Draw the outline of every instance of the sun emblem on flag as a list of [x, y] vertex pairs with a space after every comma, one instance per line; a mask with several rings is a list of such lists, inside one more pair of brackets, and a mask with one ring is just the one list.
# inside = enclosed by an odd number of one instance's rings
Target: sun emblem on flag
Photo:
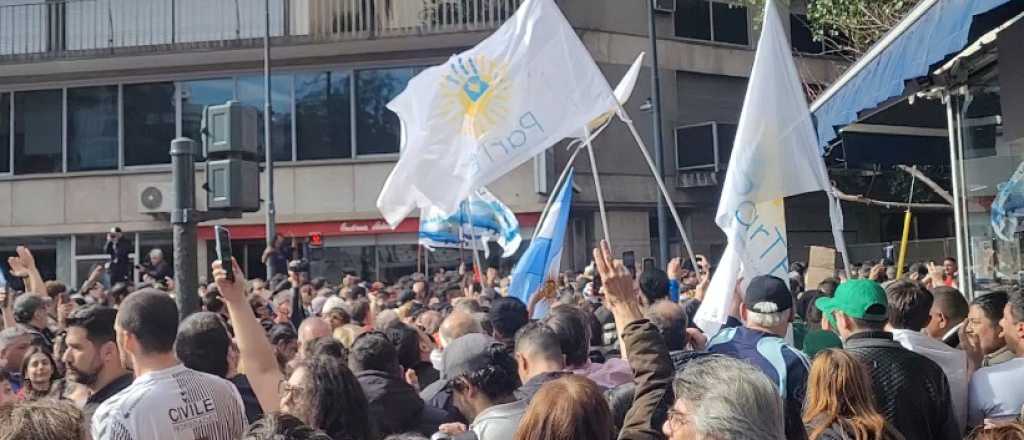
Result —
[[483, 56], [459, 57], [448, 62], [449, 72], [443, 77], [441, 87], [442, 100], [445, 104], [442, 108], [444, 118], [461, 127], [462, 132], [476, 139], [480, 139], [496, 126], [509, 111], [507, 69], [500, 64]]

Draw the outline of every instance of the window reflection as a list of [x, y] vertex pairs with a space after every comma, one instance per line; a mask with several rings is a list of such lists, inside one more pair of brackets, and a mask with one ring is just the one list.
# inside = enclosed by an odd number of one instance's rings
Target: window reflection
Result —
[[15, 137], [14, 141], [15, 155], [15, 173], [22, 174], [60, 172], [62, 168], [62, 129], [63, 125], [62, 110], [62, 90], [45, 90], [15, 93]]
[[5, 173], [10, 172], [10, 94], [0, 93], [0, 173]]
[[410, 79], [423, 69], [418, 67], [403, 67], [386, 69], [364, 70], [356, 72], [356, 86], [357, 154], [362, 155], [399, 153], [400, 125], [398, 117], [385, 106], [404, 90]]
[[118, 121], [117, 104], [118, 88], [114, 86], [74, 88], [67, 90], [68, 117], [68, 171], [78, 171], [112, 169], [118, 168]]
[[124, 155], [125, 165], [145, 165], [170, 163], [169, 149], [176, 132], [176, 120], [174, 99], [175, 87], [172, 82], [125, 85], [123, 89], [124, 123]]
[[299, 160], [350, 158], [352, 154], [351, 141], [351, 108], [350, 73], [330, 71], [327, 72], [295, 74], [296, 140]]
[[[291, 84], [292, 78], [289, 74], [282, 76], [271, 76], [271, 98], [272, 104], [271, 131], [272, 152], [274, 161], [282, 160], [287, 161], [292, 160], [291, 124]], [[238, 100], [243, 104], [252, 106], [258, 109], [258, 144], [262, 155], [265, 140], [263, 127], [264, 119], [264, 77], [260, 75], [238, 77]]]

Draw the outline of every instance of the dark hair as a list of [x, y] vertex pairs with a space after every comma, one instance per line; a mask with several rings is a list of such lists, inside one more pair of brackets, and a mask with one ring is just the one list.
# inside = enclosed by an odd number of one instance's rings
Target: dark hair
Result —
[[387, 437], [383, 440], [430, 440], [421, 434], [413, 432], [408, 432], [406, 433], [398, 434], [394, 434]]
[[834, 278], [827, 278], [818, 283], [817, 289], [824, 295], [829, 297], [833, 296], [839, 284], [838, 280]]
[[366, 298], [367, 297], [367, 293], [366, 289], [360, 286], [356, 285], [351, 287], [350, 287], [348, 291], [348, 295], [349, 299], [353, 301]]
[[349, 358], [349, 367], [356, 373], [369, 370], [383, 371], [390, 373], [398, 372], [399, 365], [397, 352], [392, 342], [379, 332], [368, 332], [356, 338], [351, 347]]
[[973, 299], [971, 303], [972, 306], [977, 306], [982, 309], [986, 318], [990, 321], [990, 326], [994, 327], [998, 327], [998, 322], [1002, 319], [1005, 306], [1009, 300], [1009, 296], [1007, 292], [1003, 291], [995, 291], [990, 293], [978, 296]]
[[189, 316], [180, 324], [175, 344], [175, 350], [178, 358], [188, 368], [218, 376], [223, 378], [227, 376], [229, 367], [228, 362], [228, 354], [231, 344], [226, 325], [218, 314], [211, 312], [199, 312]]
[[52, 299], [57, 297], [59, 294], [64, 293], [68, 291], [67, 287], [64, 283], [54, 280], [44, 282], [45, 289], [48, 297]]
[[669, 296], [669, 282], [667, 274], [662, 270], [655, 268], [651, 268], [640, 273], [639, 278], [639, 283], [640, 289], [646, 299], [648, 304], [652, 304], [658, 300]]
[[673, 351], [684, 350], [688, 342], [687, 337], [686, 329], [688, 325], [688, 319], [682, 308], [669, 300], [660, 300], [647, 308], [644, 315], [654, 324], [658, 327], [666, 343], [668, 350]]
[[325, 287], [327, 282], [325, 278], [323, 277], [317, 277], [312, 279], [311, 283], [312, 287], [316, 290], [320, 290], [324, 288]]
[[920, 284], [912, 281], [900, 280], [889, 284], [885, 290], [888, 302], [888, 320], [890, 325], [897, 329], [904, 329], [919, 331], [927, 325], [930, 319], [930, 311], [933, 301], [932, 294]]
[[130, 294], [132, 290], [130, 286], [127, 283], [119, 282], [113, 285], [108, 293], [115, 304], [120, 304]]
[[515, 297], [499, 297], [491, 302], [488, 317], [496, 339], [501, 339], [510, 340], [514, 338], [517, 331], [529, 322], [528, 310], [526, 306], [522, 301]]
[[907, 273], [908, 275], [916, 273], [920, 278], [925, 278], [928, 274], [928, 270], [927, 266], [923, 263], [918, 262], [910, 265]]
[[345, 309], [351, 318], [353, 322], [360, 324], [365, 324], [370, 311], [370, 305], [368, 301], [364, 299], [359, 299], [350, 302], [345, 305]]
[[156, 289], [146, 288], [129, 295], [121, 304], [117, 316], [117, 323], [120, 328], [134, 335], [138, 340], [143, 353], [167, 353], [172, 351], [178, 328], [178, 311], [174, 300], [166, 293]]
[[942, 261], [944, 262], [949, 261], [954, 263], [955, 265], [957, 262], [957, 261], [954, 257], [948, 256]]
[[322, 430], [335, 439], [368, 440], [376, 438], [370, 419], [367, 399], [359, 382], [342, 360], [331, 356], [316, 356], [302, 361], [298, 367], [307, 369], [311, 387], [310, 404], [313, 427]]
[[564, 356], [558, 336], [554, 331], [545, 324], [535, 321], [527, 324], [518, 331], [515, 338], [515, 346], [517, 352], [529, 352], [549, 361], [553, 361], [564, 362]]
[[276, 324], [270, 329], [269, 338], [272, 344], [276, 345], [282, 342], [296, 341], [298, 337], [296, 330], [289, 324]]
[[242, 440], [333, 440], [329, 436], [321, 431], [316, 430], [310, 427], [294, 416], [282, 413], [274, 413], [265, 416], [251, 425]]
[[224, 310], [226, 306], [222, 299], [218, 289], [214, 285], [212, 288], [208, 289], [206, 293], [203, 297], [203, 301], [205, 310], [211, 312], [220, 313]]
[[114, 325], [117, 314], [117, 310], [111, 307], [100, 305], [90, 305], [75, 309], [66, 320], [66, 328], [77, 327], [85, 330], [87, 339], [94, 345], [99, 346], [109, 342], [114, 342], [116, 338], [114, 331]]
[[819, 298], [825, 296], [823, 292], [816, 290], [805, 292], [804, 298], [807, 300], [804, 303], [804, 317], [807, 322], [820, 325], [823, 319], [823, 314], [819, 308], [815, 305], [815, 301]]
[[954, 321], [961, 321], [966, 318], [969, 312], [969, 307], [967, 302], [963, 295], [956, 289], [948, 286], [940, 286], [930, 289], [934, 299], [934, 304], [949, 318]]
[[324, 318], [329, 319], [336, 318], [342, 322], [342, 325], [351, 323], [351, 318], [348, 313], [344, 308], [340, 307], [333, 307], [333, 308], [324, 312]]
[[[884, 330], [887, 321], [877, 321], [867, 320], [850, 317], [850, 318], [854, 323], [857, 329], [864, 330], [876, 331], [880, 331]], [[875, 314], [871, 311], [874, 306], [870, 306], [868, 313]], [[878, 312], [882, 312], [879, 309]]]
[[558, 337], [562, 351], [566, 358], [566, 366], [578, 366], [586, 363], [589, 358], [589, 344], [591, 337], [589, 328], [586, 324], [581, 312], [577, 307], [566, 305], [562, 305], [552, 308], [543, 321]]
[[337, 358], [342, 360], [342, 362], [347, 364], [349, 352], [347, 348], [340, 342], [329, 336], [324, 336], [313, 340], [304, 345], [304, 350], [303, 354], [304, 358], [311, 358], [323, 355]]
[[383, 329], [384, 334], [387, 339], [391, 341], [395, 348], [399, 363], [404, 369], [412, 369], [420, 362], [419, 335], [417, 331], [400, 321], [393, 321], [387, 328]]
[[39, 400], [10, 403], [0, 406], [0, 438], [7, 439], [58, 440], [79, 440], [87, 437], [86, 420], [81, 410], [69, 402], [63, 401]]
[[1017, 289], [1012, 289], [1008, 295], [1008, 303], [1010, 306], [1010, 310], [1012, 322], [1016, 323], [1024, 320], [1024, 291]]
[[26, 324], [33, 320], [37, 311], [46, 306], [46, 299], [37, 295], [25, 293], [19, 296], [14, 301], [14, 316], [16, 323], [22, 324]]
[[503, 344], [494, 344], [488, 347], [488, 356], [489, 360], [486, 368], [457, 376], [452, 383], [457, 390], [461, 385], [461, 381], [469, 382], [491, 400], [496, 400], [512, 395], [521, 385], [517, 372], [518, 368], [514, 358]]

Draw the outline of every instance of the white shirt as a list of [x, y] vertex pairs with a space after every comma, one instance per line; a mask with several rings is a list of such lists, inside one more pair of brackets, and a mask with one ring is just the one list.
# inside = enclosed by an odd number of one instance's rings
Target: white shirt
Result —
[[967, 357], [965, 352], [948, 346], [943, 342], [920, 332], [902, 329], [893, 329], [893, 339], [906, 349], [923, 356], [938, 364], [945, 374], [949, 386], [952, 409], [958, 425], [963, 432], [966, 427], [967, 416], [968, 372]]
[[219, 377], [189, 369], [181, 364], [137, 377], [131, 385], [106, 401], [99, 407], [93, 417], [91, 431], [93, 440], [234, 440], [240, 438], [248, 427], [241, 398], [235, 386], [230, 382]]
[[1022, 383], [1024, 379], [1024, 358], [1017, 357], [1007, 362], [977, 370], [972, 377], [969, 393], [969, 423], [973, 426], [982, 424], [985, 419], [1009, 419], [1019, 416], [1024, 405], [1024, 387]]

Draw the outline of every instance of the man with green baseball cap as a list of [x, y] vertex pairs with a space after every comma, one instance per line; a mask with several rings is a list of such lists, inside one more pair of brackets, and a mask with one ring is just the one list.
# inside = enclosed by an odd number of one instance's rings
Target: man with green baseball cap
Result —
[[879, 409], [890, 423], [907, 439], [921, 439], [950, 440], [961, 438], [951, 405], [949, 386], [943, 370], [932, 360], [903, 348], [886, 329], [889, 308], [886, 293], [879, 284], [871, 280], [860, 279], [847, 281], [839, 286], [833, 298], [823, 297], [816, 300], [815, 305], [827, 319], [827, 326], [837, 332], [844, 343], [844, 349], [862, 362], [871, 377]]

